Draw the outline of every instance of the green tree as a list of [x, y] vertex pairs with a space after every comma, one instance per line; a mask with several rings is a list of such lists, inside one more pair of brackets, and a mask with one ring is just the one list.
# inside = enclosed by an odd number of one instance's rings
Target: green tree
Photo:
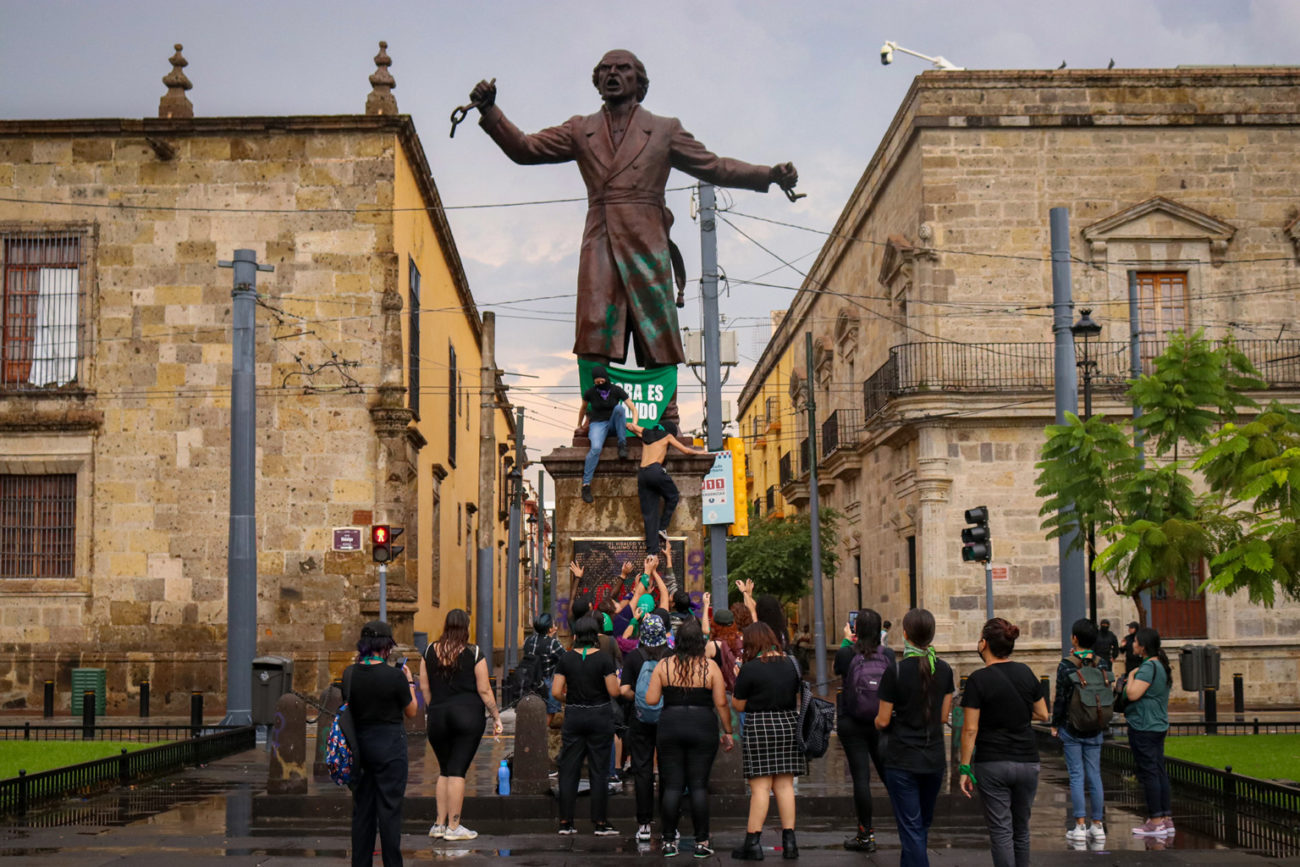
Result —
[[[734, 588], [734, 581], [754, 580], [755, 594], [771, 594], [786, 602], [793, 602], [808, 596], [811, 590], [811, 524], [808, 514], [804, 513], [784, 518], [751, 518], [748, 536], [734, 538], [727, 545], [728, 572], [731, 602], [740, 599]], [[840, 515], [832, 509], [823, 508], [820, 512], [821, 555], [823, 576], [828, 579], [834, 578], [839, 561], [836, 544]]]
[[[1176, 592], [1187, 597], [1206, 588], [1228, 592], [1246, 588], [1253, 600], [1271, 603], [1281, 570], [1296, 557], [1295, 513], [1288, 520], [1282, 504], [1290, 499], [1277, 474], [1297, 467], [1298, 457], [1287, 457], [1286, 429], [1295, 430], [1295, 414], [1274, 407], [1243, 428], [1234, 426], [1240, 411], [1258, 407], [1244, 392], [1265, 387], [1257, 372], [1229, 338], [1215, 345], [1200, 332], [1190, 336], [1179, 332], [1155, 363], [1153, 372], [1130, 382], [1128, 394], [1142, 415], [1122, 424], [1097, 416], [1085, 421], [1070, 413], [1065, 424], [1048, 426], [1037, 481], [1048, 539], [1074, 532], [1074, 546], [1083, 546], [1089, 522], [1096, 526], [1099, 545], [1095, 567], [1106, 574], [1115, 592], [1131, 597], [1143, 622], [1146, 616], [1140, 594], [1173, 581]], [[1193, 578], [1193, 565], [1209, 558], [1211, 577], [1198, 584]], [[1196, 495], [1189, 470], [1201, 470], [1211, 489]], [[1148, 466], [1144, 450], [1131, 440], [1135, 434], [1148, 443], [1154, 458]], [[1273, 506], [1267, 521], [1242, 505]]]

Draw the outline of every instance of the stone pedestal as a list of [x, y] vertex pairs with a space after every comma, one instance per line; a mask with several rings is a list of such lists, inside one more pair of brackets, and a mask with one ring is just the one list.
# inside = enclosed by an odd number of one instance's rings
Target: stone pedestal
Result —
[[306, 794], [308, 787], [308, 778], [306, 754], [306, 718], [304, 701], [292, 694], [284, 694], [277, 702], [275, 710], [275, 721], [270, 734], [270, 758], [268, 766], [267, 793], [272, 794]]
[[[637, 474], [640, 466], [641, 444], [638, 439], [628, 438], [629, 458], [618, 459], [615, 438], [610, 436], [591, 484], [595, 502], [588, 504], [581, 499], [581, 480], [584, 460], [588, 450], [586, 438], [575, 439], [573, 446], [557, 448], [541, 460], [557, 487], [554, 528], [561, 609], [567, 607], [568, 585], [568, 564], [573, 558], [573, 538], [578, 537], [644, 537], [644, 528], [637, 495]], [[681, 495], [670, 529], [671, 536], [686, 536], [686, 563], [673, 563], [679, 585], [692, 592], [705, 590], [704, 567], [707, 534], [702, 522], [701, 481], [713, 463], [713, 457], [683, 455], [670, 448], [665, 465]]]
[[516, 707], [515, 732], [515, 743], [512, 778], [512, 793], [530, 795], [548, 794], [550, 790], [549, 774], [551, 763], [548, 745], [548, 731], [545, 700], [535, 695], [527, 695], [522, 698]]

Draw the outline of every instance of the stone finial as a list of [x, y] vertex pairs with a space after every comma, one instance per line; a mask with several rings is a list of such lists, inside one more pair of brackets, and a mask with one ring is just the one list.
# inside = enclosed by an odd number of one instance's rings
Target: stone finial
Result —
[[191, 89], [193, 85], [184, 73], [183, 68], [189, 64], [182, 54], [182, 44], [178, 43], [174, 45], [175, 53], [169, 60], [174, 69], [161, 79], [168, 89], [167, 93], [160, 99], [159, 118], [190, 118], [194, 116], [193, 105], [184, 92]]
[[379, 41], [379, 53], [373, 58], [377, 68], [369, 77], [369, 81], [372, 85], [372, 90], [366, 101], [366, 115], [396, 115], [398, 112], [396, 100], [391, 91], [397, 85], [388, 68], [393, 63], [386, 50], [388, 45], [387, 41]]

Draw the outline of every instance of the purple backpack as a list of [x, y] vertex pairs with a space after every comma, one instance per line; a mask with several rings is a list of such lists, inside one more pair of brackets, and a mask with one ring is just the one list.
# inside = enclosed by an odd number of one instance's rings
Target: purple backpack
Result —
[[873, 723], [879, 711], [879, 690], [882, 676], [890, 664], [879, 646], [873, 655], [855, 654], [843, 685], [843, 703], [844, 711], [855, 720], [864, 723]]

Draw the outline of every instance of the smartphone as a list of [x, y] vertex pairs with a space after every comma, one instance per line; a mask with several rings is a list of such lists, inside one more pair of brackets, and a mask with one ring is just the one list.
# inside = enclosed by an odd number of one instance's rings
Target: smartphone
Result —
[[406, 666], [408, 661], [408, 657], [403, 657], [398, 661], [397, 666], [398, 668], [402, 668]]
[[856, 633], [856, 623], [858, 616], [858, 612], [856, 611], [849, 612], [848, 623], [850, 630]]

